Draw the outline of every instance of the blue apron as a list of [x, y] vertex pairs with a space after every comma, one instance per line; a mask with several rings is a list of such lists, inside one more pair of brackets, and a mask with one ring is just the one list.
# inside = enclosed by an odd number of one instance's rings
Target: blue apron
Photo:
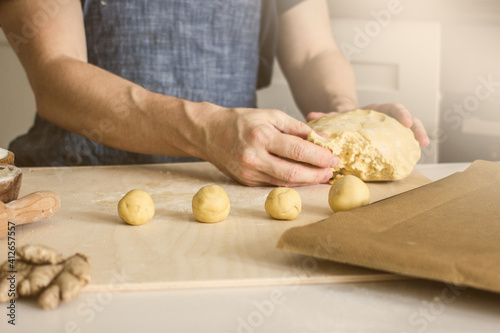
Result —
[[[263, 38], [261, 28], [261, 6], [269, 6], [270, 0], [259, 1], [253, 0], [82, 0], [89, 62], [152, 91], [193, 101], [205, 101], [226, 107], [256, 107], [257, 73], [260, 73], [259, 85], [269, 84], [273, 52], [259, 62], [260, 42], [274, 38], [272, 29], [268, 29], [271, 35]], [[14, 140], [8, 148], [16, 154], [16, 165], [23, 166], [101, 165], [193, 161], [199, 159], [187, 157], [156, 156], [132, 153], [107, 147], [65, 130], [37, 116], [33, 126], [28, 133]]]

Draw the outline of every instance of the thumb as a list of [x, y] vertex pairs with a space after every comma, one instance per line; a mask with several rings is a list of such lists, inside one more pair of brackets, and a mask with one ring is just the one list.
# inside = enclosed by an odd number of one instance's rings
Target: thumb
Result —
[[327, 114], [320, 112], [311, 112], [307, 115], [306, 119], [308, 122], [319, 118]]

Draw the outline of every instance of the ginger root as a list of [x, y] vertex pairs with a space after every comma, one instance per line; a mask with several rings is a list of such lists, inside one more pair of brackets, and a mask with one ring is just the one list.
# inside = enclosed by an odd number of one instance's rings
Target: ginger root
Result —
[[[18, 257], [15, 262], [15, 268], [12, 268], [12, 263], [7, 261], [0, 266], [0, 303], [8, 302], [10, 299], [20, 297], [39, 296], [38, 305], [44, 309], [51, 309], [57, 307], [61, 301], [69, 301], [73, 299], [81, 292], [82, 288], [90, 282], [91, 278], [91, 266], [87, 257], [82, 254], [76, 254], [65, 260], [61, 257], [63, 256], [56, 251], [43, 245], [28, 245], [21, 248], [17, 251]], [[13, 271], [17, 273], [10, 273]]]
[[25, 297], [38, 295], [43, 289], [45, 289], [60, 272], [63, 266], [61, 265], [39, 265], [35, 266], [32, 266], [31, 272], [18, 285], [18, 291], [20, 296], [25, 296]]
[[[16, 292], [18, 287], [19, 283], [28, 276], [33, 266], [22, 261], [16, 261], [15, 268], [16, 273], [11, 273], [12, 269], [11, 270], [9, 261], [6, 261], [0, 268], [0, 303], [4, 303], [8, 302], [13, 298], [17, 298], [18, 293]], [[15, 276], [14, 279], [11, 277]]]
[[80, 293], [82, 288], [90, 282], [91, 278], [91, 267], [87, 257], [81, 254], [77, 253], [65, 262], [61, 272], [52, 282], [48, 288], [43, 291], [39, 298], [38, 303], [41, 308], [46, 309], [51, 309], [57, 307], [61, 300], [66, 302], [72, 300]]
[[41, 245], [27, 245], [17, 250], [17, 253], [23, 261], [35, 264], [58, 264], [63, 262], [62, 255], [56, 251], [48, 247]]

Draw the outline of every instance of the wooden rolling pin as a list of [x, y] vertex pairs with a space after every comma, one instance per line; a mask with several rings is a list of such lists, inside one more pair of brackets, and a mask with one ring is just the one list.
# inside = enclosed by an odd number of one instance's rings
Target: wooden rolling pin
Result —
[[6, 204], [0, 202], [0, 239], [6, 236], [8, 232], [8, 221], [14, 222], [16, 226], [24, 224], [43, 220], [48, 218], [55, 214], [60, 209], [60, 200], [57, 194], [51, 191], [38, 191], [30, 194], [24, 197]]

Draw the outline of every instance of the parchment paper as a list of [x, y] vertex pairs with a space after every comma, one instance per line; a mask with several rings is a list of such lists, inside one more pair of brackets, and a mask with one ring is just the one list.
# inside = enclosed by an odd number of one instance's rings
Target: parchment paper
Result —
[[279, 248], [320, 258], [416, 277], [430, 279], [497, 292], [500, 292], [500, 164], [481, 160], [475, 162], [466, 170], [421, 187], [351, 211], [334, 213], [331, 217], [314, 224], [290, 229], [284, 233], [278, 243]]

